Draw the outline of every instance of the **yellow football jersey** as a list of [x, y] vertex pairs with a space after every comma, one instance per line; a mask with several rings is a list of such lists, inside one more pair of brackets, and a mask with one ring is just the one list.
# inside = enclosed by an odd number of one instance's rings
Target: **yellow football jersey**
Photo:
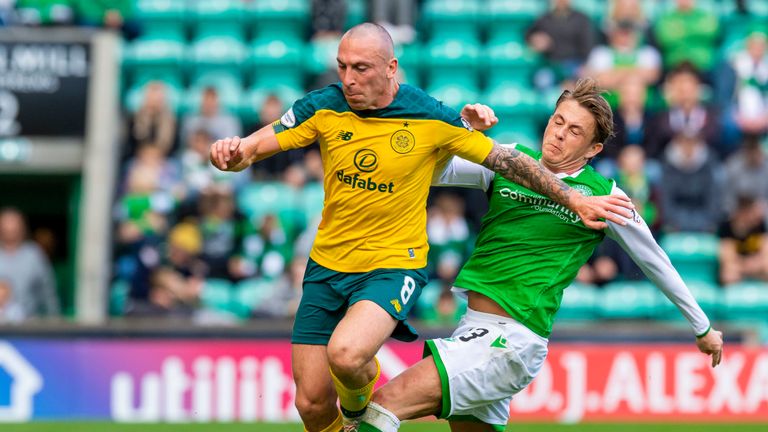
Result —
[[474, 162], [481, 163], [491, 151], [492, 141], [481, 133], [473, 130], [462, 120], [459, 114], [416, 87], [402, 84], [392, 103], [387, 108], [364, 111], [353, 111], [346, 102], [339, 84], [334, 84], [309, 94], [296, 102], [292, 107], [273, 127], [282, 150], [296, 149], [318, 141], [323, 162], [325, 199], [322, 218], [310, 257], [320, 265], [339, 272], [365, 272], [381, 268], [421, 268], [426, 265], [428, 248], [426, 229], [426, 202], [433, 173], [440, 149]]

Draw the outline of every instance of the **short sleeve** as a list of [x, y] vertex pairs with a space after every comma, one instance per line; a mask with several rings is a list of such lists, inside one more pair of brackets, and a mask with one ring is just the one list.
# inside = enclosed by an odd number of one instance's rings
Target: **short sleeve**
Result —
[[486, 159], [491, 150], [493, 145], [493, 141], [480, 132], [473, 130], [467, 125], [460, 127], [449, 124], [445, 124], [443, 138], [438, 145], [439, 148], [469, 161], [480, 164]]
[[289, 150], [308, 146], [316, 141], [318, 135], [317, 118], [317, 106], [313, 102], [312, 93], [295, 102], [293, 106], [278, 120], [272, 123], [272, 127], [282, 150]]

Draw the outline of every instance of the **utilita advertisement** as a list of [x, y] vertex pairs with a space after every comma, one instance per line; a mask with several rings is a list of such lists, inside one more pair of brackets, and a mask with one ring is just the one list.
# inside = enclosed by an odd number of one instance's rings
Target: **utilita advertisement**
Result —
[[[290, 343], [285, 340], [119, 340], [83, 339], [73, 340], [0, 340], [0, 421], [88, 419], [110, 419], [121, 422], [299, 421], [293, 404], [295, 395], [290, 366]], [[729, 346], [720, 365], [712, 370], [708, 357], [697, 352], [692, 345], [580, 345], [552, 344], [546, 365], [530, 387], [515, 397], [511, 406], [512, 418], [522, 421], [649, 421], [676, 420], [698, 422], [725, 421], [768, 422], [768, 349], [752, 350]], [[422, 344], [390, 343], [377, 355], [382, 365], [382, 384], [421, 358]]]

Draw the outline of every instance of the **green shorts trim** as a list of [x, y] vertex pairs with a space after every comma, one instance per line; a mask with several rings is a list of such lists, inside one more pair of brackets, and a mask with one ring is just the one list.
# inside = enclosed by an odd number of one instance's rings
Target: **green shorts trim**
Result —
[[434, 360], [441, 382], [442, 399], [441, 403], [442, 403], [441, 411], [437, 418], [446, 419], [450, 412], [451, 404], [451, 400], [449, 388], [449, 381], [447, 371], [443, 362], [439, 354], [439, 352], [433, 340], [427, 340], [425, 343], [423, 358], [431, 355]]
[[[474, 416], [470, 415], [457, 415], [455, 416], [451, 416], [446, 419], [449, 421], [455, 421], [470, 422], [488, 424]], [[498, 432], [504, 432], [506, 428], [506, 425], [501, 425], [489, 424], [493, 429]]]
[[326, 345], [337, 325], [343, 318], [348, 308], [359, 301], [366, 300], [374, 302], [399, 322], [391, 337], [408, 342], [418, 339], [418, 332], [406, 322], [408, 314], [414, 305], [428, 279], [426, 271], [422, 269], [379, 269], [362, 273], [344, 273], [335, 271], [322, 266], [310, 259], [305, 272], [302, 298], [295, 318], [292, 336], [292, 344]]

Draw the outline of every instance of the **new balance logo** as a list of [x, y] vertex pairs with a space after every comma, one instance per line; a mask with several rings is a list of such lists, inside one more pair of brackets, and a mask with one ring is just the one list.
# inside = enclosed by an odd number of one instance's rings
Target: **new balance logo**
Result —
[[353, 135], [353, 132], [351, 132], [342, 130], [340, 130], [336, 138], [344, 141], [350, 141]]

